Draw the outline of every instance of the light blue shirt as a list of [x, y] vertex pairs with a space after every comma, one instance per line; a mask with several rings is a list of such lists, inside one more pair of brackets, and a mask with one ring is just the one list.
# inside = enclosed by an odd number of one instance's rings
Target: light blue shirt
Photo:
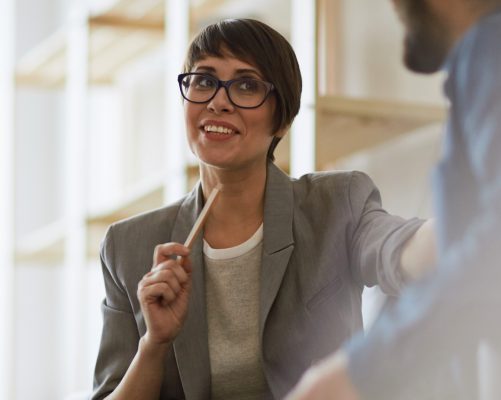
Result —
[[454, 370], [458, 365], [466, 368], [475, 366], [463, 361], [472, 360], [481, 341], [488, 342], [495, 353], [501, 355], [501, 9], [481, 19], [463, 38], [450, 54], [446, 63], [448, 74], [445, 90], [451, 104], [442, 159], [434, 171], [433, 183], [439, 247], [439, 262], [437, 273], [406, 291], [396, 306], [382, 315], [366, 337], [356, 337], [346, 347], [350, 357], [349, 374], [364, 399], [385, 399], [431, 398], [413, 394], [423, 381], [436, 379], [447, 368], [450, 379], [441, 379], [443, 397], [477, 399], [475, 367], [465, 377], [454, 379], [459, 370]]

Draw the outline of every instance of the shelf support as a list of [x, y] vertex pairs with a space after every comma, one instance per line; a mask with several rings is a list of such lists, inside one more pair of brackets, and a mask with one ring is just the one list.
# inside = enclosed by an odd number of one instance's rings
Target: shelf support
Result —
[[343, 17], [344, 0], [318, 0], [317, 6], [318, 24], [317, 32], [318, 72], [318, 88], [320, 96], [339, 94], [342, 90], [344, 73], [342, 64], [343, 56], [345, 21]]
[[186, 193], [187, 175], [185, 166], [187, 162], [187, 156], [188, 152], [185, 137], [184, 114], [177, 80], [177, 76], [181, 71], [188, 43], [189, 31], [189, 1], [165, 0], [165, 19], [166, 23], [165, 44], [165, 145], [165, 179], [164, 202], [169, 203], [178, 199]]
[[15, 230], [14, 226], [15, 204], [14, 198], [15, 188], [14, 180], [15, 172], [14, 103], [15, 90], [14, 85], [15, 33], [15, 0], [0, 0], [0, 157], [0, 295], [0, 308], [3, 313], [3, 322], [0, 331], [0, 399], [14, 399], [14, 383], [15, 359], [14, 355], [15, 341], [15, 292], [14, 245]]
[[296, 177], [315, 170], [316, 165], [315, 154], [315, 140], [316, 122], [315, 109], [317, 93], [316, 41], [317, 19], [316, 10], [317, 0], [308, 1], [300, 0], [292, 0], [291, 4], [292, 8], [291, 22], [292, 32], [292, 43], [299, 61], [303, 81], [300, 111], [294, 122], [291, 132], [291, 175]]
[[141, 30], [157, 32], [163, 33], [164, 31], [165, 25], [163, 21], [143, 20], [136, 20], [119, 16], [105, 15], [99, 15], [95, 16], [91, 16], [89, 19], [89, 25], [92, 27], [111, 27], [116, 29], [131, 30]]
[[63, 362], [65, 379], [60, 379], [64, 384], [63, 393], [67, 394], [78, 389], [79, 378], [84, 372], [84, 361], [80, 343], [85, 342], [84, 331], [84, 322], [79, 311], [84, 309], [86, 252], [86, 234], [85, 217], [87, 193], [86, 159], [87, 161], [88, 91], [89, 72], [88, 67], [89, 41], [88, 11], [84, 0], [71, 9], [67, 23], [67, 77], [65, 89], [66, 100], [65, 143], [65, 161], [66, 169], [64, 178], [65, 188], [64, 200], [67, 237], [65, 242], [63, 284], [63, 318], [64, 324], [63, 341], [64, 357]]

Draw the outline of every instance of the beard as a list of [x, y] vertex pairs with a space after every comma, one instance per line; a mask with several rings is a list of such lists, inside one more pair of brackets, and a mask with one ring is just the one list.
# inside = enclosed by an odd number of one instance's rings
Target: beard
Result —
[[450, 46], [450, 42], [448, 33], [442, 22], [432, 13], [427, 2], [423, 0], [402, 0], [400, 4], [403, 22], [405, 26], [406, 32], [404, 43], [404, 63], [410, 70], [421, 73], [433, 73], [440, 70], [448, 54]]

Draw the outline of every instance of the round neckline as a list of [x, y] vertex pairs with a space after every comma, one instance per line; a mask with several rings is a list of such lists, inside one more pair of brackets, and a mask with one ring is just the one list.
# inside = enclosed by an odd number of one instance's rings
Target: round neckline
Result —
[[236, 246], [228, 248], [218, 249], [212, 248], [207, 241], [203, 238], [203, 254], [212, 259], [218, 260], [222, 260], [234, 258], [238, 257], [248, 252], [257, 246], [262, 241], [263, 237], [263, 222], [261, 224], [254, 234], [246, 241]]

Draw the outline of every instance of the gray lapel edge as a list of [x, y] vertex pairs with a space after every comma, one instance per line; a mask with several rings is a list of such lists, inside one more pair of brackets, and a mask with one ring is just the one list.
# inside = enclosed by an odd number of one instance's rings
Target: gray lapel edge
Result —
[[278, 293], [294, 247], [293, 230], [293, 192], [292, 183], [289, 177], [270, 161], [268, 167], [265, 195], [264, 218], [264, 239], [261, 272], [260, 305], [260, 334], [262, 338], [266, 321], [274, 301]]
[[[192, 248], [191, 257], [193, 271], [192, 276], [193, 282], [188, 311], [184, 325], [173, 344], [178, 369], [186, 399], [190, 400], [210, 398], [210, 365], [208, 347], [208, 334], [205, 299], [203, 248], [202, 233], [196, 240]], [[200, 183], [197, 185], [186, 199], [181, 206], [173, 228], [172, 241], [183, 243], [186, 239], [193, 225], [203, 206], [203, 197]]]

